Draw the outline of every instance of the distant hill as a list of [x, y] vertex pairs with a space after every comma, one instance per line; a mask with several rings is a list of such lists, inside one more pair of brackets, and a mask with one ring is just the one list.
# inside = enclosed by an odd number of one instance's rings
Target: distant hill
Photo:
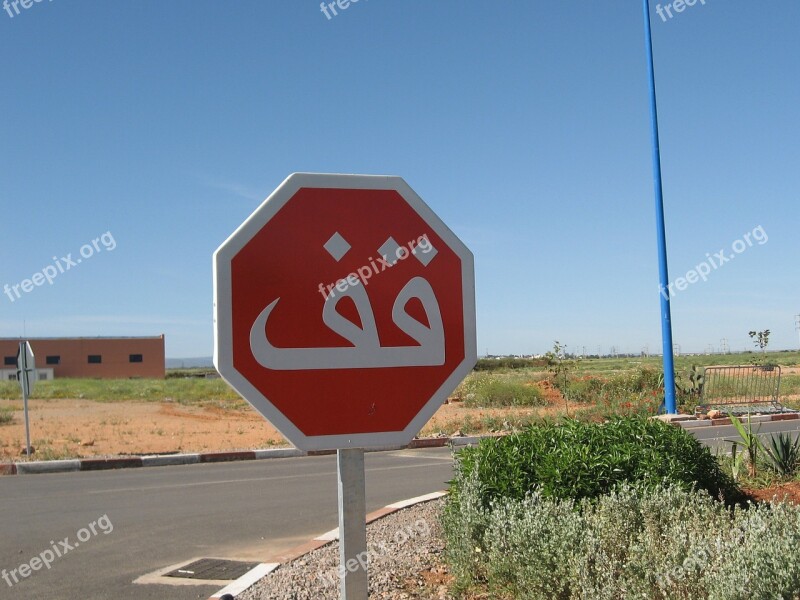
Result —
[[199, 357], [197, 358], [166, 358], [166, 368], [169, 369], [192, 368], [213, 368], [213, 357]]

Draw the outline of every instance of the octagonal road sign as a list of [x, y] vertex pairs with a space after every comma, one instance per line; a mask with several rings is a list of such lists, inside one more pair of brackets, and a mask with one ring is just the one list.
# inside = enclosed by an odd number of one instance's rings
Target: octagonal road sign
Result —
[[214, 256], [215, 366], [225, 380], [299, 449], [308, 450], [406, 446], [476, 363], [474, 268], [472, 254], [401, 177], [298, 173], [290, 175], [218, 249]]

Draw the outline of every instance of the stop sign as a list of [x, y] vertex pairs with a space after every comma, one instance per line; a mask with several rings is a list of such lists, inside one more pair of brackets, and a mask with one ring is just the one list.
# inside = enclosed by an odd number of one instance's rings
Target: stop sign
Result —
[[214, 255], [215, 364], [222, 377], [297, 447], [306, 451], [407, 445], [476, 363], [473, 255], [400, 177], [296, 173], [288, 177], [267, 200], [221, 245]]

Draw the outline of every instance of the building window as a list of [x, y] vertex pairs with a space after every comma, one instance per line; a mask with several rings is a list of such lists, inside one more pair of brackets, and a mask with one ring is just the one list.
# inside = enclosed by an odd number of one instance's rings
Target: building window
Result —
[[17, 366], [17, 358], [14, 356], [6, 356], [4, 359], [4, 365], [7, 366]]
[[49, 365], [59, 365], [60, 363], [60, 356], [56, 355], [52, 356], [46, 356], [46, 364]]
[[102, 359], [101, 355], [88, 355], [88, 363], [91, 364], [100, 364], [102, 363]]
[[142, 363], [143, 361], [143, 355], [141, 354], [133, 354], [129, 355], [129, 362], [132, 363]]

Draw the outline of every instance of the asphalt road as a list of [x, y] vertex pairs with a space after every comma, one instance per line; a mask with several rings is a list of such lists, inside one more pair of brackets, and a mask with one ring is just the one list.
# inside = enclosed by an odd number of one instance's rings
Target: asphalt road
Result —
[[[737, 440], [741, 439], [734, 426], [712, 426], [692, 429], [688, 430], [699, 440], [710, 447], [713, 452], [721, 452], [730, 453], [731, 444], [728, 440]], [[800, 435], [800, 419], [796, 420], [759, 423], [753, 423], [752, 428], [764, 442], [773, 433], [785, 432], [790, 433], [794, 439]], [[743, 417], [743, 423], [746, 424], [746, 417]]]
[[[0, 578], [0, 598], [24, 598], [28, 600], [122, 600], [135, 599], [184, 600], [206, 598], [221, 586], [173, 586], [132, 583], [141, 576], [192, 558], [210, 557], [264, 560], [337, 526], [336, 456], [325, 456], [221, 464], [7, 477], [0, 478], [0, 574], [15, 582], [8, 572], [55, 547], [63, 556], [54, 559], [49, 570], [42, 566], [11, 587]], [[368, 512], [396, 501], [446, 488], [453, 471], [449, 449], [422, 450], [368, 454], [366, 458], [367, 506]]]

